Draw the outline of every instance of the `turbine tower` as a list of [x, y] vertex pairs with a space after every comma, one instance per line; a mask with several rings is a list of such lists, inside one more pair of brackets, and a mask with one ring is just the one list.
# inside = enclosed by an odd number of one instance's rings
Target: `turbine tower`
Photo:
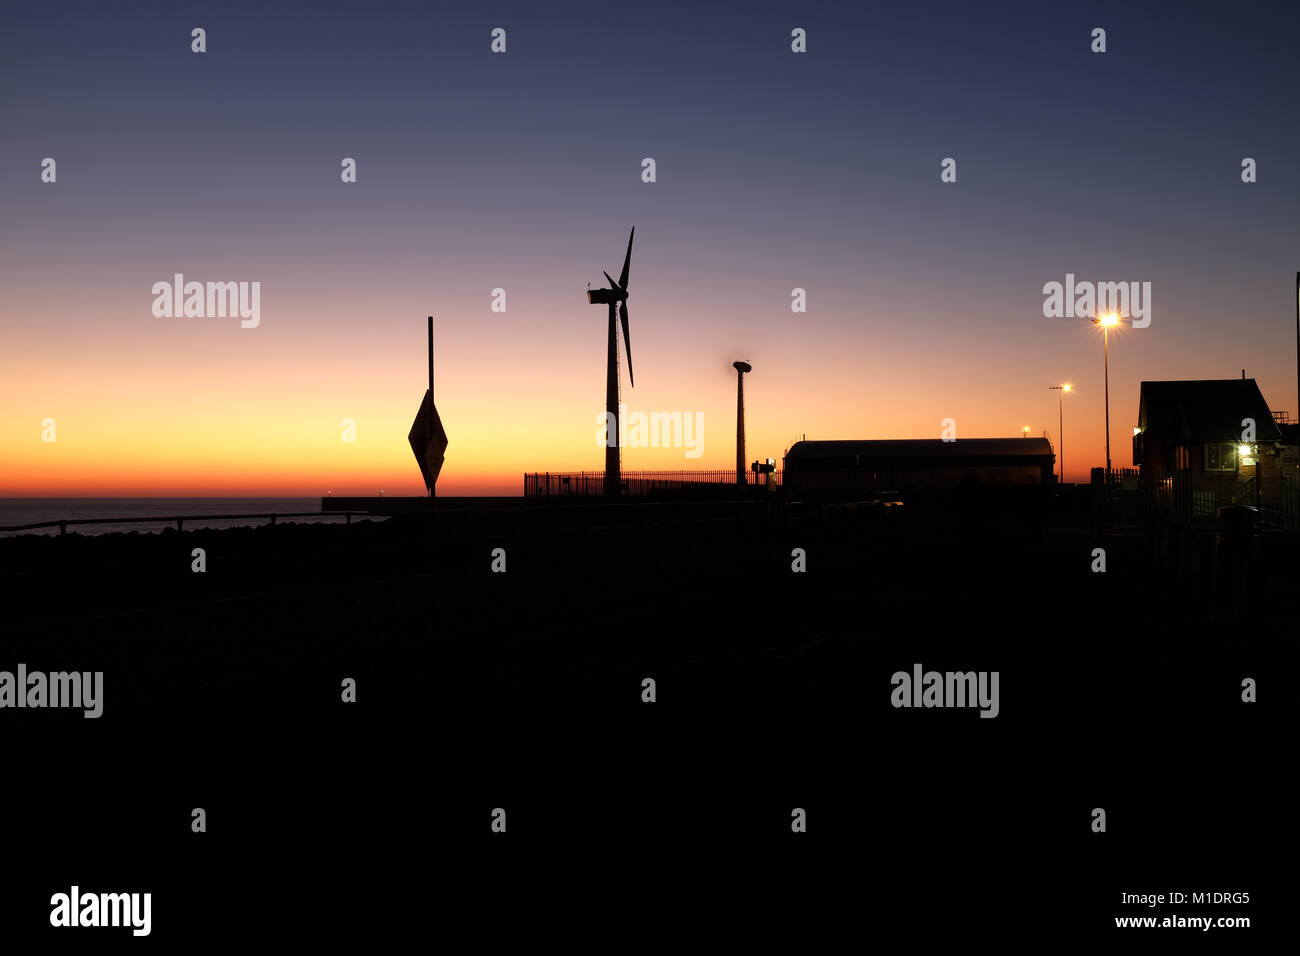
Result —
[[630, 348], [628, 311], [626, 306], [630, 256], [635, 230], [633, 226], [630, 236], [624, 263], [619, 281], [615, 281], [607, 272], [603, 272], [611, 288], [587, 290], [588, 304], [608, 304], [608, 346], [606, 392], [606, 415], [607, 435], [605, 473], [605, 495], [618, 497], [621, 487], [620, 454], [621, 427], [618, 418], [618, 359], [615, 311], [617, 305], [621, 323], [629, 370], [630, 383], [634, 386]]
[[743, 390], [743, 374], [753, 371], [750, 364], [743, 361], [735, 361], [732, 366], [738, 371], [737, 412], [736, 478], [738, 485], [746, 485], [745, 468], [745, 444]]

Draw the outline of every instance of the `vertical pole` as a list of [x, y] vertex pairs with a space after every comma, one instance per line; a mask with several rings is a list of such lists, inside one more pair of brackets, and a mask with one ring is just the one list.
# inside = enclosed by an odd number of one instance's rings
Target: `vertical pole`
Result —
[[738, 376], [737, 424], [736, 478], [737, 484], [742, 485], [746, 484], [744, 460], [745, 456], [744, 441], [745, 443], [743, 409], [743, 371], [737, 368]]
[[611, 300], [608, 306], [608, 341], [606, 397], [607, 424], [612, 430], [612, 434], [607, 434], [604, 489], [606, 496], [619, 496], [621, 489], [620, 445], [621, 437], [621, 424], [619, 420], [617, 346], [615, 315], [617, 303]]
[[1106, 428], [1106, 474], [1108, 482], [1111, 469], [1110, 441], [1109, 430], [1109, 404], [1108, 381], [1108, 328], [1104, 328], [1105, 372], [1105, 406]]
[[[426, 450], [432, 441], [433, 433], [434, 399], [434, 371], [433, 348], [433, 318], [430, 314], [427, 321], [428, 339], [428, 369], [429, 415], [426, 421]], [[431, 499], [435, 496], [434, 486], [430, 485], [428, 489], [428, 494]]]
[[1064, 387], [1058, 392], [1058, 440], [1060, 456], [1060, 475], [1059, 484], [1064, 485], [1063, 431], [1063, 401]]

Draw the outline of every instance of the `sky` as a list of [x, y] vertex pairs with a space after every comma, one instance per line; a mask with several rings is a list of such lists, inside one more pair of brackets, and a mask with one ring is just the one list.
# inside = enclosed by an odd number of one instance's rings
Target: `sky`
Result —
[[[438, 488], [441, 495], [521, 494], [524, 472], [603, 469], [595, 422], [605, 399], [606, 312], [584, 295], [620, 269], [630, 227], [636, 227], [628, 290], [635, 388], [621, 379], [628, 410], [703, 415], [702, 455], [680, 448], [625, 448], [624, 470], [735, 467], [735, 359], [753, 364], [745, 383], [747, 459], [778, 458], [796, 439], [936, 438], [949, 417], [959, 438], [1058, 434], [1058, 395], [1049, 385], [1073, 382], [1063, 413], [1067, 480], [1106, 462], [1102, 338], [1086, 319], [1044, 317], [1046, 282], [1151, 282], [1151, 325], [1119, 330], [1109, 343], [1112, 463], [1127, 467], [1142, 380], [1254, 377], [1273, 409], [1297, 413], [1295, 272], [1300, 268], [1297, 12], [1286, 4], [709, 4], [9, 3], [0, 44], [0, 496], [422, 494], [424, 485], [406, 437], [426, 387], [425, 316], [436, 316], [436, 401], [450, 442]], [[237, 317], [155, 317], [153, 285], [179, 273], [188, 281], [260, 282], [260, 324], [244, 329]], [[356, 159], [357, 182], [341, 182], [343, 158]], [[1093, 28], [1106, 29], [1106, 53], [1091, 52]], [[193, 28], [206, 30], [206, 53], [191, 52]], [[1257, 182], [1242, 183], [1244, 157], [1256, 160]], [[807, 53], [791, 51], [793, 29], [805, 29]], [[956, 159], [956, 182], [941, 182], [943, 159]], [[792, 312], [792, 289], [805, 289], [807, 312]], [[41, 181], [44, 158], [56, 160], [56, 182]], [[490, 50], [496, 27], [506, 30], [505, 53]], [[655, 182], [642, 181], [644, 158], [655, 159]]]

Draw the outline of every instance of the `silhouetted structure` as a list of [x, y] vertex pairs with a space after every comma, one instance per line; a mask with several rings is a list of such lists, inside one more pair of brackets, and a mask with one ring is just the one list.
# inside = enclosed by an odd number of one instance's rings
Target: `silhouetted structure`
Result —
[[[1267, 404], [1254, 379], [1141, 382], [1137, 432], [1133, 437], [1133, 460], [1147, 478], [1158, 479], [1183, 475], [1194, 480], [1227, 477], [1245, 479], [1257, 476], [1274, 479], [1280, 475], [1282, 435]], [[1254, 422], [1254, 440], [1248, 440], [1246, 421]]]
[[1140, 467], [1141, 505], [1150, 513], [1193, 524], [1215, 523], [1222, 517], [1221, 509], [1251, 507], [1261, 526], [1296, 531], [1300, 504], [1297, 499], [1296, 448], [1287, 438], [1292, 426], [1278, 424], [1275, 418], [1287, 416], [1271, 412], [1254, 379], [1242, 379], [1142, 382], [1137, 431], [1133, 437], [1133, 462]]
[[[723, 498], [750, 497], [756, 492], [767, 488], [768, 474], [746, 475], [744, 490], [738, 488], [733, 472], [725, 470], [683, 471], [634, 471], [621, 474], [621, 494], [625, 496], [670, 496], [704, 500]], [[590, 497], [604, 494], [606, 476], [600, 472], [551, 472], [547, 473], [525, 473], [524, 478], [524, 498]], [[781, 484], [782, 472], [776, 470], [773, 485]]]
[[1052, 480], [1055, 457], [1047, 438], [995, 438], [991, 439], [960, 439], [949, 442], [939, 439], [851, 441], [799, 441], [788, 450], [784, 459], [785, 483], [792, 495], [863, 493], [949, 487], [971, 482], [1007, 485], [1045, 484]]
[[[1282, 443], [1279, 450], [1282, 476], [1293, 480], [1300, 479], [1300, 423], [1290, 422], [1279, 417], [1274, 417], [1282, 437]], [[1281, 416], [1286, 413], [1275, 413], [1275, 416]]]
[[732, 364], [738, 373], [737, 414], [736, 484], [741, 485], [746, 484], [743, 385], [743, 375], [753, 370], [747, 362], [737, 361]]
[[635, 231], [634, 226], [630, 234], [625, 260], [619, 281], [615, 282], [607, 272], [603, 273], [611, 285], [606, 289], [587, 290], [588, 304], [608, 304], [608, 337], [606, 403], [606, 422], [607, 430], [605, 480], [605, 494], [617, 497], [620, 490], [620, 453], [618, 415], [618, 385], [617, 340], [615, 322], [615, 307], [618, 306], [628, 360], [630, 383], [634, 386], [630, 349], [629, 322], [626, 303], [631, 249]]
[[435, 494], [435, 485], [445, 458], [445, 451], [448, 440], [434, 402], [433, 316], [428, 316], [428, 377], [429, 385], [408, 436], [408, 440], [422, 473], [428, 495], [431, 499]]

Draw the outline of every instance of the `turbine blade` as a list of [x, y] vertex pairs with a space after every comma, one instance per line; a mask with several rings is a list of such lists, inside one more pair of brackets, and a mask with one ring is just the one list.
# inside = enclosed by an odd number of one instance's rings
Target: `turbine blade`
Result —
[[605, 276], [614, 290], [625, 293], [625, 290], [606, 272], [602, 272]]
[[631, 250], [635, 231], [635, 227], [632, 227], [625, 260], [618, 285], [622, 290], [626, 290], [628, 286], [630, 259]]
[[634, 388], [634, 380], [630, 347], [629, 326], [629, 321], [627, 309], [625, 300], [620, 303], [620, 316], [627, 358], [630, 383]]

